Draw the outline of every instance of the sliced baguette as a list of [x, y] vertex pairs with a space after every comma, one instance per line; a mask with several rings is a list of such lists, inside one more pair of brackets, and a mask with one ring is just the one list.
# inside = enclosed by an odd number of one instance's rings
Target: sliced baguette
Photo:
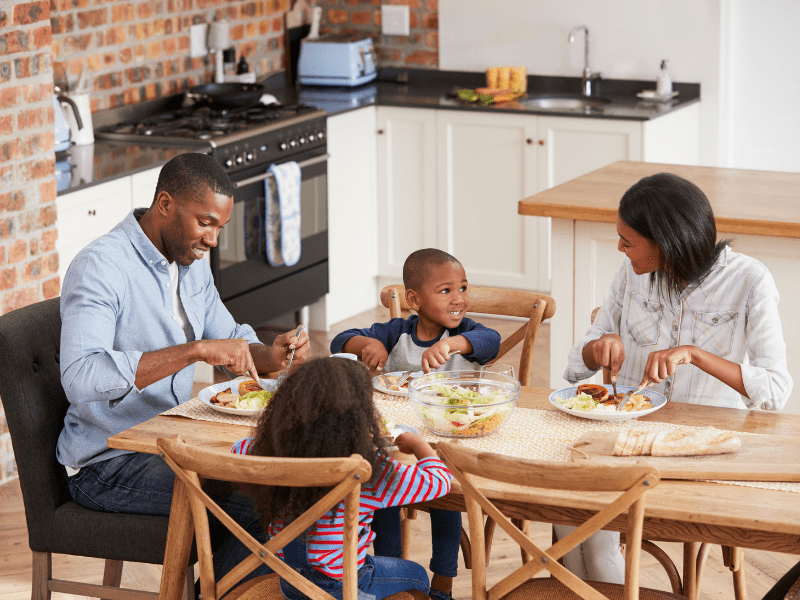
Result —
[[733, 432], [725, 432], [713, 429], [703, 429], [701, 430], [678, 430], [670, 432], [659, 432], [654, 441], [651, 452], [653, 456], [687, 456], [721, 454], [736, 451], [741, 445], [741, 440]]
[[624, 447], [628, 436], [630, 432], [630, 429], [626, 429], [619, 434], [615, 443], [612, 455], [615, 456], [622, 456]]

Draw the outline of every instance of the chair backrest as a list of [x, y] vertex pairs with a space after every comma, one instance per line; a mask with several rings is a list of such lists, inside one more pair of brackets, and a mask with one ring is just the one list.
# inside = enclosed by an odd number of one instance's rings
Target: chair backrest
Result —
[[[529, 385], [532, 368], [533, 350], [541, 323], [554, 315], [556, 307], [555, 300], [551, 297], [533, 292], [509, 289], [475, 286], [469, 286], [469, 313], [477, 313], [527, 318], [520, 328], [502, 341], [498, 355], [492, 362], [499, 360], [522, 340], [523, 344], [518, 373], [518, 379], [522, 385]], [[383, 287], [380, 296], [382, 304], [390, 310], [390, 318], [402, 317], [402, 310], [411, 310], [406, 300], [405, 287], [401, 283]]]
[[[627, 511], [625, 588], [625, 598], [632, 600], [638, 598], [639, 559], [644, 515], [644, 494], [660, 482], [659, 471], [644, 462], [622, 466], [534, 461], [477, 451], [458, 443], [440, 442], [437, 446], [439, 455], [462, 486], [468, 514], [472, 555], [473, 599], [485, 600], [489, 593], [486, 584], [486, 558], [484, 552], [484, 512], [502, 527], [533, 559], [491, 587], [491, 598], [501, 598], [544, 569], [579, 596], [592, 600], [605, 597], [558, 563], [559, 559], [619, 515]], [[476, 476], [517, 486], [581, 492], [620, 492], [612, 500], [571, 533], [546, 550], [540, 549], [495, 506], [477, 487]], [[524, 506], [524, 490], [515, 494], [515, 504]]]
[[52, 546], [52, 526], [55, 510], [63, 504], [72, 500], [68, 490], [63, 468], [56, 459], [56, 447], [69, 404], [60, 381], [60, 337], [61, 333], [60, 298], [56, 297], [12, 311], [0, 317], [0, 396], [6, 416], [15, 455], [24, 502], [31, 550], [44, 552]]
[[[606, 385], [611, 383], [611, 372], [607, 369], [604, 368], [602, 371], [603, 375], [603, 381]], [[593, 323], [595, 319], [597, 314], [602, 307], [597, 307], [592, 311], [590, 319], [590, 323]]]
[[[343, 555], [344, 562], [343, 597], [348, 600], [357, 599], [358, 568], [357, 563], [358, 517], [361, 485], [371, 478], [371, 465], [362, 457], [355, 454], [345, 458], [314, 458], [304, 459], [263, 457], [226, 454], [188, 445], [178, 437], [169, 439], [161, 438], [156, 442], [166, 461], [177, 475], [175, 493], [187, 493], [190, 500], [199, 560], [201, 590], [204, 600], [218, 600], [235, 584], [263, 562], [301, 592], [314, 599], [331, 599], [329, 595], [298, 573], [277, 557], [278, 551], [307, 530], [322, 516], [344, 499], [344, 532]], [[274, 537], [262, 545], [221, 509], [200, 487], [200, 477], [232, 482], [272, 486], [305, 487], [332, 487], [331, 491]], [[212, 512], [253, 554], [242, 561], [217, 583], [214, 578], [207, 509]], [[182, 515], [171, 514], [171, 519], [182, 519]]]

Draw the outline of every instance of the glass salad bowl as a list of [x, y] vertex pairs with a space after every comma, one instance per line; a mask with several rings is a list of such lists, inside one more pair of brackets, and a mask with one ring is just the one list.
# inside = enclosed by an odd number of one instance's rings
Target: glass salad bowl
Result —
[[511, 377], [497, 373], [474, 371], [447, 371], [430, 373], [415, 379], [409, 384], [409, 398], [417, 416], [429, 431], [437, 435], [451, 437], [478, 437], [490, 434], [498, 430], [514, 412], [520, 393], [520, 383]]

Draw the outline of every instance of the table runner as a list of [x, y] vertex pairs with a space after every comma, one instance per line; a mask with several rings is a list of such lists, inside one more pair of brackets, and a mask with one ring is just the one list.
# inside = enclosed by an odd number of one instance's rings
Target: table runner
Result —
[[[475, 449], [521, 458], [562, 462], [571, 462], [569, 446], [586, 433], [592, 431], [608, 431], [619, 432], [633, 427], [648, 430], [702, 429], [698, 427], [691, 427], [661, 422], [631, 420], [625, 421], [597, 421], [577, 418], [565, 413], [528, 408], [518, 408], [500, 430], [500, 434], [474, 438], [457, 438], [464, 444]], [[374, 396], [375, 403], [383, 418], [415, 427], [430, 442], [454, 439], [436, 435], [427, 430], [417, 417], [408, 399], [376, 392]], [[197, 397], [162, 414], [169, 416], [181, 416], [200, 420], [255, 427], [258, 417], [245, 417], [218, 412], [202, 403]], [[800, 493], [800, 482], [769, 482], [721, 481], [713, 480], [718, 483]], [[759, 435], [745, 432], [734, 432], [738, 435]]]

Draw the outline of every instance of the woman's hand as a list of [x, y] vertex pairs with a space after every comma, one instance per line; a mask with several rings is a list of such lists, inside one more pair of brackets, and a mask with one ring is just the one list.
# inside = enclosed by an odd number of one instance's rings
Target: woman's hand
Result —
[[659, 383], [668, 377], [673, 375], [680, 364], [693, 364], [693, 351], [698, 350], [693, 346], [687, 345], [653, 352], [649, 354], [640, 385], [643, 385], [649, 382]]
[[615, 334], [606, 334], [586, 344], [583, 349], [583, 358], [584, 362], [589, 369], [596, 370], [602, 367], [609, 370], [611, 374], [612, 381], [615, 380], [618, 373], [625, 359], [625, 352], [623, 343], [621, 337]]

